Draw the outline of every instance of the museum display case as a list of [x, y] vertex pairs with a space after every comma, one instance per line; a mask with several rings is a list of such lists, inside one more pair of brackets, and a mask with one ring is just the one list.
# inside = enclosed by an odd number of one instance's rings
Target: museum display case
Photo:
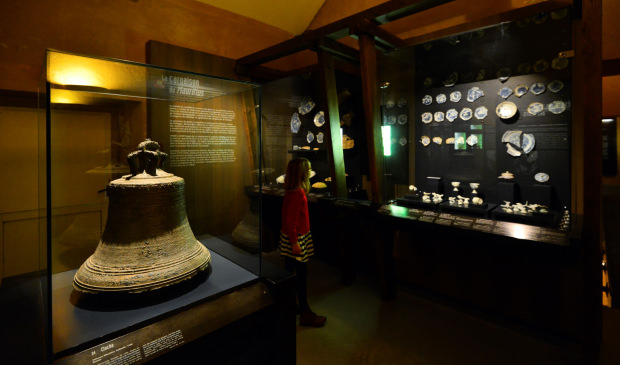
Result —
[[572, 108], [571, 59], [572, 55], [571, 16], [568, 8], [541, 13], [431, 41], [387, 54], [384, 59], [382, 75], [382, 124], [388, 138], [385, 144], [386, 196], [403, 206], [553, 227], [558, 227], [571, 205], [571, 116]]
[[272, 304], [273, 300], [264, 286], [261, 273], [260, 196], [250, 197], [246, 191], [262, 186], [264, 169], [261, 163], [261, 89], [259, 85], [131, 62], [48, 50], [41, 92], [40, 152], [43, 170], [40, 183], [40, 202], [47, 212], [41, 241], [45, 243], [41, 258], [45, 275], [43, 315], [46, 319], [48, 359], [62, 363], [143, 363], [211, 333]]

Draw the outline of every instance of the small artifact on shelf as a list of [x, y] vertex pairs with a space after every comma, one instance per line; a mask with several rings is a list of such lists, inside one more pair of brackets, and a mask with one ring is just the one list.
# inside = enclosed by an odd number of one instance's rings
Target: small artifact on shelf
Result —
[[481, 106], [477, 108], [476, 109], [474, 113], [474, 114], [477, 119], [482, 120], [488, 115], [488, 110], [485, 106]]
[[471, 183], [469, 184], [471, 189], [472, 189], [472, 194], [474, 195], [478, 194], [476, 189], [480, 186], [480, 183]]
[[354, 146], [354, 139], [345, 134], [342, 138], [343, 148], [343, 149], [347, 150], [348, 149], [352, 149]]
[[456, 72], [454, 72], [450, 74], [447, 79], [443, 81], [443, 85], [446, 87], [451, 87], [453, 86], [457, 83], [458, 79], [458, 73]]
[[443, 201], [443, 194], [434, 193], [433, 191], [432, 196], [432, 201], [435, 202], [439, 202]]
[[549, 181], [549, 177], [550, 178], [548, 174], [544, 172], [540, 172], [536, 174], [535, 174], [534, 178], [537, 182], [542, 183]]
[[132, 173], [112, 181], [106, 188], [106, 193], [109, 198], [108, 218], [100, 241], [94, 253], [83, 263], [74, 276], [73, 287], [79, 291], [89, 293], [103, 293], [107, 292], [138, 293], [158, 289], [190, 279], [207, 268], [211, 261], [211, 255], [207, 248], [196, 239], [191, 229], [187, 218], [184, 193], [185, 185], [184, 179], [161, 170], [161, 166], [168, 156], [160, 150], [157, 142], [148, 139], [138, 145], [138, 149], [126, 156]]
[[508, 180], [514, 179], [514, 174], [508, 171], [504, 171], [506, 172], [501, 173], [499, 177], [497, 178]]
[[450, 144], [454, 144], [455, 142], [455, 138], [453, 137], [448, 137], [450, 138], [446, 138], [445, 143], [449, 145]]
[[299, 149], [303, 150], [311, 150], [311, 147], [309, 146], [304, 146]]
[[453, 187], [453, 192], [457, 192], [458, 194], [459, 190], [460, 182], [456, 181], [452, 181], [454, 182], [451, 182], [451, 186]]
[[420, 142], [421, 142], [423, 146], [427, 146], [429, 145], [431, 141], [430, 137], [426, 136], [422, 136]]
[[478, 197], [473, 197], [472, 199], [472, 203], [476, 205], [482, 205], [484, 202], [482, 198]]
[[433, 97], [430, 95], [425, 95], [422, 99], [422, 104], [427, 106], [433, 103]]
[[504, 82], [508, 80], [510, 78], [511, 74], [511, 69], [508, 67], [502, 67], [504, 68], [500, 68], [497, 73], [497, 78], [498, 78], [500, 82]]
[[442, 137], [433, 137], [432, 139], [433, 143], [438, 144], [436, 145], [441, 145], [442, 143]]
[[312, 184], [312, 188], [319, 189], [323, 189], [327, 187], [327, 186], [324, 182], [320, 182], [320, 181]]
[[430, 202], [431, 201], [431, 197], [429, 192], [423, 192], [423, 195], [422, 200], [426, 202]]
[[468, 136], [466, 140], [466, 143], [471, 147], [475, 146], [479, 141], [477, 136], [473, 134], [469, 136]]

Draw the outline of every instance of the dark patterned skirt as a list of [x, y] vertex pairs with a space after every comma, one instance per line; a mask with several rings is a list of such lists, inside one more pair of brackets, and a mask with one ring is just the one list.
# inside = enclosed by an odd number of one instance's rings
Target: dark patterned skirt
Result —
[[301, 255], [296, 255], [292, 252], [292, 248], [291, 244], [287, 235], [281, 232], [280, 233], [279, 246], [280, 252], [282, 256], [286, 256], [297, 260], [301, 262], [307, 262], [312, 255], [314, 255], [314, 247], [311, 233], [309, 232], [303, 235], [298, 235], [297, 243], [299, 243], [301, 250]]

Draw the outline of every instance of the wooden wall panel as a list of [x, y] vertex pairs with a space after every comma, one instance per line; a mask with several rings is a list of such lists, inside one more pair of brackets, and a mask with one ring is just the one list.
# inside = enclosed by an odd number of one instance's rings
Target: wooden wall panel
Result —
[[0, 1], [0, 75], [0, 89], [36, 91], [43, 66], [45, 49], [50, 48], [91, 55], [118, 58], [145, 63], [144, 45], [148, 40], [153, 39], [208, 53], [235, 59], [260, 50], [289, 38], [289, 33], [257, 21], [230, 13], [211, 6], [190, 0], [159, 0], [155, 1], [109, 0], [94, 0], [90, 1], [68, 0], [43, 1], [38, 0], [23, 0], [18, 2]]

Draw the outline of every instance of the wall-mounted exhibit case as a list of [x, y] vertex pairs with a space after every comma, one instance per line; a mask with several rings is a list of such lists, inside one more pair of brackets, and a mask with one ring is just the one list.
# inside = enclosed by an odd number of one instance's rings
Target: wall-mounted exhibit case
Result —
[[[385, 157], [387, 196], [405, 205], [457, 212], [544, 225], [556, 225], [564, 210], [571, 205], [570, 145], [571, 113], [571, 17], [569, 9], [560, 9], [432, 41], [386, 55], [384, 59], [382, 101], [383, 126], [391, 132], [388, 146], [392, 154]], [[417, 194], [408, 191], [410, 184], [418, 189]]]
[[[259, 186], [262, 180], [260, 137], [260, 85], [124, 61], [79, 55], [49, 50], [46, 55], [46, 69], [40, 95], [47, 112], [41, 114], [41, 161], [46, 161], [40, 184], [41, 204], [48, 211], [42, 232], [41, 268], [46, 275], [44, 315], [47, 321], [49, 359], [65, 363], [111, 361], [144, 362], [177, 348], [267, 305], [271, 301], [261, 286], [260, 231], [260, 198], [249, 199], [247, 188]], [[188, 236], [204, 252], [202, 245], [208, 249], [211, 261], [206, 265], [200, 264], [182, 280], [167, 280], [179, 266], [181, 246], [178, 236]], [[72, 286], [76, 271], [104, 242], [108, 248], [105, 265], [95, 261], [90, 270], [100, 276], [117, 275], [119, 270], [130, 276], [110, 281], [103, 289], [80, 283]], [[129, 290], [132, 281], [147, 282], [151, 280], [162, 280], [155, 286]], [[167, 161], [156, 169], [147, 160], [165, 155]], [[148, 138], [158, 142], [158, 148], [148, 148], [152, 142], [139, 145]], [[192, 309], [191, 319], [171, 316], [183, 316], [188, 307]], [[138, 267], [122, 262], [131, 255]], [[132, 161], [140, 169], [129, 172]], [[140, 156], [128, 159], [138, 148]], [[156, 181], [146, 188], [142, 181]], [[228, 298], [229, 293], [235, 293], [236, 300]], [[154, 272], [168, 269], [162, 276]], [[103, 293], [111, 286], [114, 293]], [[182, 183], [170, 182], [171, 176]]]

